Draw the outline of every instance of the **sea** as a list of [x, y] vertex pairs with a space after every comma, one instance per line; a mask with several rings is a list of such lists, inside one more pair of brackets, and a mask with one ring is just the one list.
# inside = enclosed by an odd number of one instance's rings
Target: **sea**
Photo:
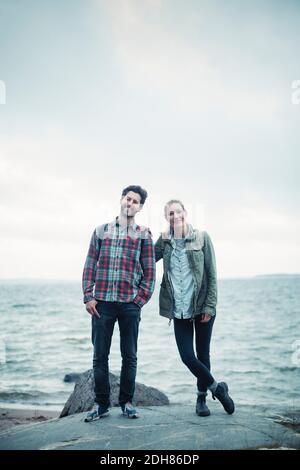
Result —
[[[218, 279], [218, 297], [217, 314], [211, 342], [211, 361], [212, 373], [217, 381], [226, 381], [236, 404], [299, 407], [300, 387], [300, 275], [268, 275], [237, 279]], [[49, 409], [60, 411], [74, 388], [74, 383], [63, 382], [65, 375], [73, 372], [80, 373], [92, 368], [91, 319], [82, 301], [81, 283], [71, 281], [23, 280], [0, 280], [0, 407]], [[158, 297], [160, 283], [158, 279], [154, 294], [149, 302], [142, 310], [138, 347], [138, 361], [137, 382], [157, 388], [167, 395], [171, 403], [194, 403], [196, 399], [196, 379], [181, 361], [174, 338], [173, 323], [169, 324], [167, 319], [159, 316]], [[110, 355], [110, 371], [119, 375], [121, 363], [118, 324], [116, 323]]]

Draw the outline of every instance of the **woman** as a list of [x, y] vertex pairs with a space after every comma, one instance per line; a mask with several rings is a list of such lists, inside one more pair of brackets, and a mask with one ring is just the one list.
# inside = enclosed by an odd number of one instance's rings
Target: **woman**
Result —
[[[211, 336], [216, 313], [217, 295], [217, 280], [214, 250], [210, 237], [207, 233], [198, 231], [186, 222], [187, 213], [182, 202], [178, 200], [170, 200], [165, 206], [165, 216], [169, 225], [168, 230], [161, 234], [155, 245], [156, 262], [163, 258], [164, 272], [159, 295], [160, 315], [174, 320], [174, 332], [179, 353], [183, 362], [197, 378], [198, 396], [196, 406], [196, 413], [200, 416], [210, 416], [210, 411], [206, 404], [207, 389], [211, 390], [213, 398], [219, 400], [228, 414], [232, 414], [234, 410], [234, 403], [228, 393], [228, 387], [226, 383], [216, 381], [210, 372], [210, 357], [209, 353]], [[196, 339], [196, 356], [194, 350], [193, 342], [194, 334]]]

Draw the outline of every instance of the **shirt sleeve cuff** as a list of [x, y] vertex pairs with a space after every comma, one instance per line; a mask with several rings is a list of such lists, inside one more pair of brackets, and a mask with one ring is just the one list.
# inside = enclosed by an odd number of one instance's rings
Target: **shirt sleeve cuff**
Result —
[[207, 314], [211, 316], [215, 316], [216, 314], [216, 309], [212, 307], [203, 307], [202, 312], [202, 314]]
[[134, 299], [133, 302], [139, 306], [141, 308], [145, 305], [146, 301], [141, 297], [137, 295]]
[[95, 300], [93, 296], [89, 294], [85, 295], [84, 294], [84, 298], [83, 300], [84, 304], [85, 304], [90, 301], [93, 300]]

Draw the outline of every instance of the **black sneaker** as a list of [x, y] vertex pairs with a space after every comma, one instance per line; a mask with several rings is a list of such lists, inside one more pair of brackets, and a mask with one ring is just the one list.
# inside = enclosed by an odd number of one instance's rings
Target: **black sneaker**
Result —
[[107, 406], [95, 403], [92, 409], [92, 410], [89, 411], [86, 416], [84, 422], [91, 422], [99, 419], [108, 415], [109, 414], [109, 410]]
[[217, 398], [221, 403], [228, 414], [232, 414], [234, 412], [235, 406], [234, 408], [234, 403], [231, 397], [229, 396], [228, 391], [228, 385], [224, 382], [219, 382], [215, 392], [213, 393], [212, 394], [214, 400]]
[[196, 414], [203, 417], [208, 416], [210, 415], [210, 411], [206, 404], [206, 395], [198, 395], [196, 405]]

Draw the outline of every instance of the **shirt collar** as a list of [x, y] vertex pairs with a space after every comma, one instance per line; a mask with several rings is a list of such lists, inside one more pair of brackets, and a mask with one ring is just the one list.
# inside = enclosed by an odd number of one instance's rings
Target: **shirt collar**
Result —
[[[195, 235], [194, 234], [194, 230], [191, 224], [187, 224], [188, 226], [188, 230], [186, 235], [184, 238], [184, 240], [190, 240], [194, 239]], [[175, 240], [172, 233], [171, 232], [169, 228], [168, 230], [162, 233], [162, 238], [169, 241], [174, 242]]]
[[126, 226], [120, 226], [118, 216], [116, 216], [110, 224], [112, 229], [116, 228], [120, 230], [118, 231], [123, 231], [134, 232], [134, 233], [138, 230], [139, 226], [134, 222]]

